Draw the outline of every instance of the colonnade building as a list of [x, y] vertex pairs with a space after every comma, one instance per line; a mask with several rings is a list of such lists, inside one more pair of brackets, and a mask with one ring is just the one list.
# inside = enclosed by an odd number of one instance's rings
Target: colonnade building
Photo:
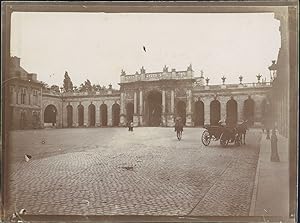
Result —
[[[271, 83], [261, 82], [259, 78], [257, 83], [246, 84], [240, 79], [240, 84], [225, 84], [225, 78], [222, 85], [210, 85], [208, 78], [204, 79], [203, 72], [199, 77], [195, 77], [191, 64], [183, 71], [170, 70], [165, 66], [161, 72], [155, 72], [147, 73], [143, 67], [133, 75], [128, 75], [122, 70], [120, 77], [120, 90], [114, 90], [110, 85], [108, 89], [90, 92], [56, 92], [49, 89], [44, 89], [39, 81], [25, 78], [12, 74], [17, 80], [19, 84], [12, 84], [10, 102], [12, 117], [12, 129], [21, 129], [51, 127], [63, 128], [80, 127], [126, 126], [132, 120], [135, 126], [174, 126], [174, 120], [178, 115], [182, 118], [186, 126], [202, 126], [206, 124], [216, 125], [219, 120], [223, 120], [228, 124], [235, 124], [244, 120], [248, 120], [255, 125], [261, 125], [264, 115], [268, 92], [271, 87]], [[14, 57], [11, 72], [17, 72], [21, 69], [19, 58]], [[24, 76], [29, 75], [23, 68]]]

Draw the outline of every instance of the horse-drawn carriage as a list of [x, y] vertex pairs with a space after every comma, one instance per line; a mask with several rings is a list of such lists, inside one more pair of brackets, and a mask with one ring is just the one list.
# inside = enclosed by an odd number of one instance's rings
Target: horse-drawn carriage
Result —
[[245, 136], [247, 128], [247, 121], [246, 121], [241, 124], [233, 127], [234, 126], [230, 126], [222, 125], [219, 121], [219, 125], [215, 126], [211, 125], [208, 125], [204, 126], [205, 129], [202, 135], [202, 143], [206, 146], [210, 145], [211, 140], [217, 141], [220, 140], [220, 142], [221, 146], [226, 147], [229, 143], [233, 143], [238, 146], [242, 143], [242, 142], [244, 138], [244, 145], [245, 143]]

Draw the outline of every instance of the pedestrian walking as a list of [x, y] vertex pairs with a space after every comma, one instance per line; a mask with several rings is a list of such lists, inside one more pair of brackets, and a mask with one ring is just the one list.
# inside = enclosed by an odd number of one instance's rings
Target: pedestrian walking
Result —
[[134, 121], [130, 121], [128, 125], [129, 128], [128, 131], [133, 131], [133, 125], [134, 127], [133, 122]]

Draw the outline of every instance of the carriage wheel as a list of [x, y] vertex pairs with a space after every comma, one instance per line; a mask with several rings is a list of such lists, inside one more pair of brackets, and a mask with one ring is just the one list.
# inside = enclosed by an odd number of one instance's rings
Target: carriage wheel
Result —
[[223, 132], [220, 137], [220, 142], [221, 146], [226, 147], [228, 145], [229, 141], [229, 140]]
[[210, 143], [211, 139], [210, 132], [209, 134], [208, 130], [205, 130], [202, 135], [202, 141], [203, 145], [208, 146]]

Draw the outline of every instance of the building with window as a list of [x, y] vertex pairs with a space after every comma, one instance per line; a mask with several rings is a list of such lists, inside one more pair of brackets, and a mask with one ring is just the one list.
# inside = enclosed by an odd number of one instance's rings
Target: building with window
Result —
[[10, 108], [11, 122], [10, 129], [25, 129], [40, 128], [42, 127], [41, 118], [42, 92], [42, 86], [41, 82], [37, 80], [37, 75], [33, 73], [29, 73], [20, 66], [20, 58], [12, 57], [10, 61], [9, 79], [6, 81], [9, 86], [10, 93], [10, 97], [9, 102]]

